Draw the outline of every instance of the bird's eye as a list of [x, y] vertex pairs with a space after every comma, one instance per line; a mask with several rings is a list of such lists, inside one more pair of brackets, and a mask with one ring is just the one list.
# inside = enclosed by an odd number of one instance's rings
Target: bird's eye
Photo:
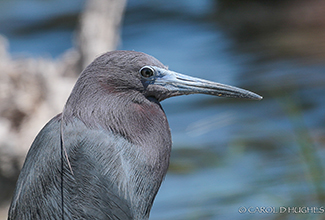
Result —
[[148, 78], [154, 75], [154, 70], [152, 68], [148, 67], [144, 67], [140, 69], [140, 73], [143, 77]]

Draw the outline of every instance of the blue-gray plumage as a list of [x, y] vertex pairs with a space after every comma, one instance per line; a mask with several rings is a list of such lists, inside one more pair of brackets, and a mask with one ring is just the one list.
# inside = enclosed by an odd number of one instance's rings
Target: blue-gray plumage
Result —
[[159, 102], [169, 97], [187, 94], [200, 93], [219, 96], [261, 99], [259, 95], [245, 90], [180, 74], [169, 70], [156, 59], [143, 53], [131, 51], [114, 51], [105, 54], [97, 58], [81, 73], [67, 102], [62, 113], [53, 118], [40, 132], [32, 144], [19, 177], [9, 212], [9, 219], [129, 219], [148, 219], [154, 199], [168, 168], [171, 146], [171, 135], [166, 116]]

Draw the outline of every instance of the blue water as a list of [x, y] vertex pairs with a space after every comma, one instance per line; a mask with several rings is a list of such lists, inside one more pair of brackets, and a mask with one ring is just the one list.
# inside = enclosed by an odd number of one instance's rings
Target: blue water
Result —
[[[321, 219], [322, 216], [314, 214], [305, 215], [263, 214], [239, 214], [238, 207], [322, 206], [324, 201], [317, 198], [319, 191], [315, 190], [317, 183], [324, 189], [324, 182], [316, 183], [312, 177], [315, 170], [324, 170], [324, 120], [325, 104], [323, 96], [325, 92], [325, 67], [323, 57], [325, 51], [319, 50], [317, 56], [307, 56], [310, 48], [303, 48], [306, 53], [300, 54], [294, 51], [289, 54], [271, 50], [278, 45], [268, 47], [262, 44], [272, 45], [274, 39], [263, 38], [264, 42], [252, 35], [249, 41], [244, 41], [228, 30], [222, 20], [216, 19], [214, 15], [220, 13], [219, 1], [207, 0], [198, 1], [192, 0], [170, 1], [129, 0], [122, 28], [122, 40], [118, 49], [142, 51], [156, 57], [171, 69], [186, 74], [241, 87], [254, 91], [265, 97], [263, 101], [225, 99], [200, 95], [177, 97], [161, 102], [168, 117], [173, 137], [173, 148], [170, 170], [157, 196], [151, 214], [151, 219], [199, 219], [307, 219]], [[56, 59], [66, 50], [72, 47], [75, 34], [76, 17], [83, 7], [79, 0], [39, 1], [0, 1], [0, 32], [9, 38], [12, 56], [51, 56]], [[52, 23], [56, 18], [71, 15], [68, 24]], [[322, 162], [310, 169], [314, 163], [318, 159]], [[309, 160], [306, 152], [312, 152]]]

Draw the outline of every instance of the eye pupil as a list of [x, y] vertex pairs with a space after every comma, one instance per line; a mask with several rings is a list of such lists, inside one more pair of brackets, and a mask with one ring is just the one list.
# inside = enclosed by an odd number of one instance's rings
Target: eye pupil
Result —
[[154, 75], [154, 71], [150, 68], [148, 67], [144, 67], [140, 70], [140, 74], [144, 77], [147, 78], [153, 76]]

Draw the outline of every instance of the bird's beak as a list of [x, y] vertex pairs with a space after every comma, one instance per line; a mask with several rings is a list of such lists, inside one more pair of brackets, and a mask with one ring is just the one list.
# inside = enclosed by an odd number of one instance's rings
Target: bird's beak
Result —
[[223, 97], [245, 98], [257, 100], [261, 100], [263, 97], [247, 90], [223, 84], [201, 79], [199, 78], [189, 76], [168, 70], [157, 67], [152, 67], [155, 71], [155, 76], [152, 77], [150, 84], [153, 84], [162, 86], [169, 91], [168, 97], [191, 94], [206, 94]]

